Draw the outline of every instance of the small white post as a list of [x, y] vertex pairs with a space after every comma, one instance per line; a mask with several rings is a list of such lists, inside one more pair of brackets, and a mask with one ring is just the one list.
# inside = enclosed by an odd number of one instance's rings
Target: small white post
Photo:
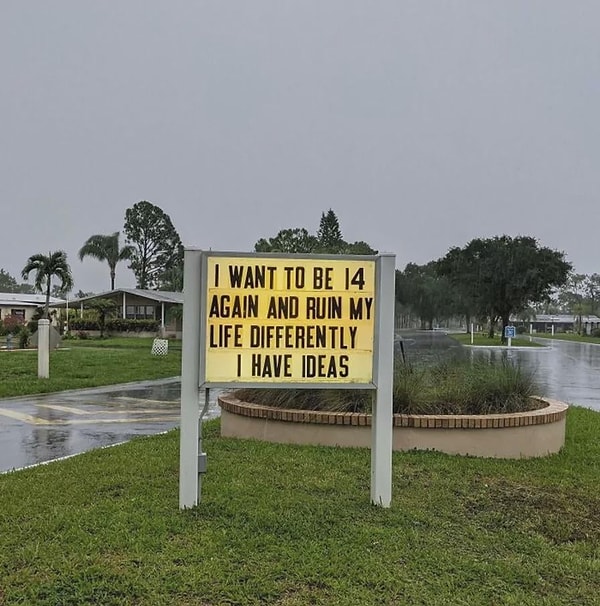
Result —
[[508, 347], [510, 348], [512, 344], [512, 339], [509, 335], [508, 340]]
[[555, 334], [555, 329], [554, 322], [552, 322], [551, 327], [551, 335], [554, 336]]
[[474, 323], [471, 323], [470, 331], [471, 335], [471, 337], [470, 342], [472, 346], [474, 342]]
[[49, 330], [50, 321], [47, 319], [40, 319], [38, 322], [38, 378], [49, 378]]
[[392, 450], [393, 428], [393, 369], [394, 347], [394, 308], [395, 254], [382, 254], [378, 260], [378, 290], [376, 328], [376, 342], [374, 372], [374, 380], [376, 387], [376, 392], [373, 398], [371, 460], [371, 503], [386, 508], [390, 508], [392, 495]]

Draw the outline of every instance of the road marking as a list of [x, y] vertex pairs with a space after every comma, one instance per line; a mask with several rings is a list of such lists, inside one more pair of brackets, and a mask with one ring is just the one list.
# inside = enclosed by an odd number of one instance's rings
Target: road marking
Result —
[[177, 400], [154, 400], [142, 398], [138, 398], [125, 396], [118, 396], [113, 399], [118, 400], [122, 400], [136, 402], [142, 402], [156, 404], [176, 405], [179, 406], [181, 401]]
[[43, 404], [36, 404], [37, 407], [41, 407], [74, 414], [79, 415], [87, 415], [92, 414], [92, 412], [83, 410], [75, 407], [63, 406], [59, 405]]
[[52, 421], [35, 417], [31, 415], [17, 412], [9, 409], [0, 408], [0, 415], [1, 415], [17, 420], [30, 424], [37, 425], [55, 425], [61, 422]]
[[[92, 415], [115, 414], [119, 415], [124, 414], [172, 414], [179, 413], [179, 409], [175, 410], [171, 409], [148, 409], [126, 410], [116, 410], [112, 409], [100, 410], [94, 410], [86, 411], [78, 408], [58, 405], [36, 404], [34, 406], [54, 409], [64, 412], [80, 415]], [[98, 405], [90, 402], [90, 406], [96, 406]]]
[[[60, 425], [91, 424], [126, 423], [137, 423], [168, 422], [177, 421], [179, 418], [179, 412], [151, 411], [139, 411], [142, 412], [161, 415], [149, 417], [141, 416], [103, 419], [89, 416], [85, 419], [58, 419], [50, 420], [38, 417], [8, 409], [0, 408], [0, 416], [4, 416], [31, 425], [50, 425], [55, 426]], [[133, 411], [98, 411], [104, 413], [115, 413], [132, 414]], [[133, 414], [138, 414], [135, 410]]]

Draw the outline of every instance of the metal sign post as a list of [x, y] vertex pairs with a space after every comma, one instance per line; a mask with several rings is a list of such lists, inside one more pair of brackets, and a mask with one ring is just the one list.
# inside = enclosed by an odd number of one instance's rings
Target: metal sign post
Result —
[[512, 340], [516, 335], [516, 330], [515, 326], [505, 326], [504, 331], [504, 335], [508, 340], [508, 347], [510, 348], [512, 344]]
[[199, 417], [200, 377], [200, 337], [201, 317], [200, 313], [201, 295], [201, 250], [184, 250], [184, 288], [182, 358], [180, 437], [180, 470], [179, 501], [181, 509], [195, 506], [200, 501], [201, 487], [199, 475], [198, 456], [202, 449], [200, 443], [201, 429]]
[[372, 415], [371, 478], [371, 502], [385, 508], [391, 506], [392, 472], [393, 408], [394, 325], [395, 277], [395, 255], [381, 255], [379, 259], [377, 281], [378, 281], [376, 343], [374, 359], [376, 390], [374, 396]]

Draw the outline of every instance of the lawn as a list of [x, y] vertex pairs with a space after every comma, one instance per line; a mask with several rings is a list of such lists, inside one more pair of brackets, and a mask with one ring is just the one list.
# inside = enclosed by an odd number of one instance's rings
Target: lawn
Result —
[[[248, 605], [271, 604], [282, 606], [395, 604], [424, 605], [600, 605], [600, 413], [574, 406], [568, 412], [566, 445], [560, 454], [541, 459], [513, 461], [451, 456], [433, 452], [393, 453], [393, 507], [383, 510], [369, 504], [370, 454], [368, 450], [281, 445], [221, 438], [218, 419], [205, 425], [204, 449], [208, 454], [208, 471], [203, 482], [203, 499], [197, 508], [182, 512], [178, 509], [179, 431], [137, 440], [116, 447], [90, 452], [71, 459], [0, 476], [0, 606], [11, 604], [62, 605]], [[150, 355], [151, 340], [67, 341], [68, 348], [51, 353], [50, 380], [37, 380], [37, 351], [0, 352], [0, 397], [180, 375], [181, 348], [173, 345], [165, 358]]]
[[545, 333], [537, 333], [533, 336], [536, 338], [552, 339], [569, 341], [581, 343], [585, 343], [600, 344], [600, 337], [594, 337], [585, 335], [581, 335], [568, 333], [555, 333], [554, 337], [552, 334]]
[[0, 398], [39, 393], [46, 393], [64, 390], [170, 377], [181, 375], [181, 341], [169, 342], [169, 353], [165, 356], [152, 356], [151, 351], [152, 339], [132, 339], [99, 339], [64, 341], [63, 348], [50, 352], [50, 377], [46, 379], [37, 379], [37, 350], [22, 350], [0, 351]]
[[450, 605], [600, 605], [600, 414], [575, 407], [569, 411], [566, 446], [560, 454], [537, 460], [510, 461], [450, 456], [432, 452], [395, 453], [393, 460], [393, 505], [387, 510], [369, 505], [370, 459], [369, 450], [280, 445], [220, 438], [218, 419], [205, 426], [204, 446], [210, 460], [199, 507], [183, 512], [178, 511], [178, 432], [137, 440], [114, 448], [89, 453], [62, 462], [0, 476], [0, 604], [277, 605], [364, 605], [371, 604]]
[[[498, 334], [491, 340], [486, 333], [474, 333], [473, 346], [506, 346], [508, 343], [501, 343], [501, 336]], [[530, 340], [528, 335], [521, 335], [511, 340], [511, 345], [515, 347], [539, 347], [543, 345]], [[447, 335], [464, 345], [471, 345], [471, 333], [451, 333]]]

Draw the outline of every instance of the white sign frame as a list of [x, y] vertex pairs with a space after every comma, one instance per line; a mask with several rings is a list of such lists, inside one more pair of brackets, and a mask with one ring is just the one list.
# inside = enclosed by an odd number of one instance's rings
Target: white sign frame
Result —
[[370, 256], [332, 255], [295, 255], [204, 251], [200, 249], [186, 248], [184, 254], [184, 295], [181, 396], [180, 467], [179, 504], [181, 509], [197, 506], [201, 498], [201, 473], [205, 471], [206, 457], [202, 450], [202, 439], [200, 405], [201, 391], [205, 392], [204, 409], [208, 401], [208, 387], [243, 387], [243, 383], [206, 383], [204, 373], [207, 308], [206, 297], [206, 264], [209, 256], [249, 258], [289, 258], [297, 260], [375, 260], [375, 316], [373, 342], [373, 362], [372, 383], [280, 383], [250, 383], [251, 387], [373, 389], [371, 463], [371, 503], [388, 508], [391, 504], [392, 454], [392, 438], [393, 416], [392, 405], [394, 345], [395, 255], [390, 253]]

